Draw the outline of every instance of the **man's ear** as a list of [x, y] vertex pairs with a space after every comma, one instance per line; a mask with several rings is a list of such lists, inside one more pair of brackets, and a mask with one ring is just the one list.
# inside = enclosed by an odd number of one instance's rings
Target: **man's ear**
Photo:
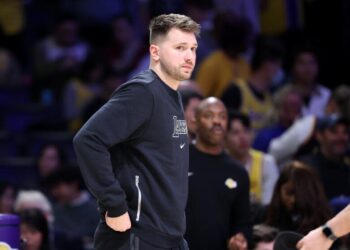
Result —
[[151, 44], [149, 48], [150, 54], [152, 60], [157, 62], [158, 60], [159, 62], [160, 55], [159, 46], [154, 44]]

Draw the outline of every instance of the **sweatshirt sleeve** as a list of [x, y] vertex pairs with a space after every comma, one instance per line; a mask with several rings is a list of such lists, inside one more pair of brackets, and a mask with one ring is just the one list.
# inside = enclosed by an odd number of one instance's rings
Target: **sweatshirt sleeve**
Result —
[[293, 123], [293, 125], [284, 133], [279, 137], [272, 140], [269, 147], [269, 153], [274, 157], [278, 164], [290, 158], [296, 153], [298, 149], [305, 141], [312, 136], [313, 130], [315, 126], [316, 118], [311, 115], [302, 118]]
[[126, 196], [119, 182], [115, 177], [110, 157], [109, 149], [113, 146], [131, 139], [146, 127], [152, 112], [153, 106], [153, 95], [144, 85], [135, 83], [123, 86], [114, 93], [109, 101], [90, 118], [78, 132], [74, 138], [73, 141], [78, 163], [87, 186], [90, 191], [102, 206], [108, 211], [108, 215], [112, 217], [116, 217], [124, 214], [127, 210]]

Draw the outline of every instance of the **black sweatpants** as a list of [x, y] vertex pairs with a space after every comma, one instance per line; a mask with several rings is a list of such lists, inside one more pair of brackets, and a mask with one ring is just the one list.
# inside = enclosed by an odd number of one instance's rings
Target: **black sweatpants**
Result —
[[95, 233], [94, 240], [94, 250], [188, 250], [187, 242], [184, 239], [180, 246], [173, 248], [164, 248], [155, 246], [143, 240], [137, 236], [129, 230], [126, 232], [117, 232], [113, 230], [109, 227], [107, 225], [104, 221], [101, 221], [98, 226]]

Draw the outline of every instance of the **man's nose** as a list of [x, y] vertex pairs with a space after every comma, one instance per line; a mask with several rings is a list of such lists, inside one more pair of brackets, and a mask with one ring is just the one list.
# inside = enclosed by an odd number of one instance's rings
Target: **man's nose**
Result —
[[213, 123], [216, 124], [221, 124], [221, 121], [219, 116], [214, 116], [213, 119]]

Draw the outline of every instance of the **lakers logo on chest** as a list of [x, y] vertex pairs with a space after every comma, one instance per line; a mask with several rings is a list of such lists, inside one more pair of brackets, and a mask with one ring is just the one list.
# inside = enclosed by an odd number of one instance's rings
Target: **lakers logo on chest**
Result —
[[182, 134], [187, 135], [187, 127], [186, 120], [178, 120], [177, 116], [173, 116], [174, 127], [174, 131], [172, 136], [173, 138], [177, 138]]

